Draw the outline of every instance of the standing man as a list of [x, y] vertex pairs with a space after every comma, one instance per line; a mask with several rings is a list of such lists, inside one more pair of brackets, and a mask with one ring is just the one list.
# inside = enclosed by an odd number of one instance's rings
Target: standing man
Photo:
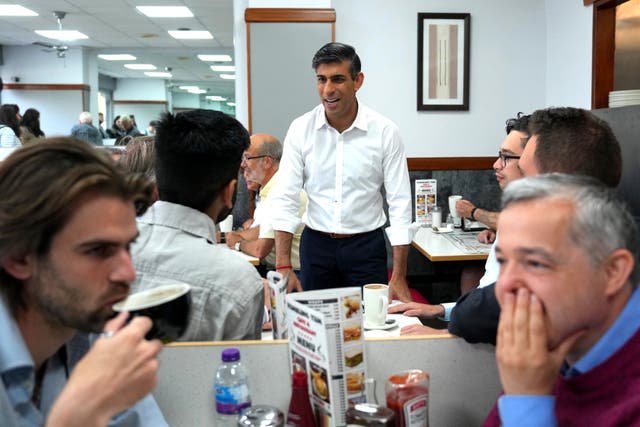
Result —
[[[135, 277], [128, 247], [137, 236], [134, 205], [146, 206], [151, 190], [151, 184], [144, 178], [127, 176], [107, 156], [85, 143], [68, 138], [52, 138], [14, 151], [0, 166], [0, 321], [0, 423], [1, 427], [48, 426], [106, 426], [111, 419], [110, 426], [167, 426], [149, 392], [155, 387], [161, 342], [144, 340], [145, 333], [151, 328], [151, 321], [145, 317], [135, 318], [126, 326], [126, 314], [109, 321], [113, 304], [125, 298]], [[72, 339], [79, 332], [105, 332], [89, 351], [78, 347], [87, 337], [81, 334]]]
[[356, 96], [364, 80], [360, 60], [353, 47], [339, 43], [328, 43], [314, 55], [312, 66], [316, 73], [317, 89], [322, 104], [293, 121], [286, 136], [281, 170], [282, 181], [274, 191], [273, 227], [276, 231], [276, 268], [283, 272], [291, 268], [291, 240], [298, 225], [299, 193], [304, 188], [309, 199], [300, 246], [302, 287], [295, 275], [290, 275], [289, 289], [307, 290], [348, 286], [361, 286], [367, 283], [387, 283], [387, 256], [383, 227], [386, 222], [381, 191], [384, 187], [389, 210], [390, 227], [385, 230], [393, 249], [393, 272], [390, 281], [390, 297], [396, 296], [405, 301], [411, 301], [406, 278], [407, 254], [413, 235], [411, 224], [411, 194], [406, 159], [398, 128], [394, 123], [360, 103]]
[[102, 139], [107, 139], [108, 137], [106, 131], [103, 126], [104, 120], [104, 114], [100, 112], [99, 114], [98, 112], [98, 122], [99, 120], [98, 129], [99, 131]]
[[92, 123], [92, 117], [90, 113], [85, 111], [79, 115], [79, 123], [73, 126], [70, 133], [72, 136], [97, 146], [102, 146], [103, 144], [102, 138], [100, 132]]
[[520, 179], [508, 187], [503, 195], [503, 208], [499, 221], [500, 239], [496, 253], [502, 265], [495, 292], [502, 310], [498, 327], [496, 354], [503, 393], [484, 426], [640, 426], [640, 291], [638, 285], [636, 227], [631, 214], [612, 189], [592, 178], [559, 174]]
[[[269, 196], [272, 190], [279, 180], [279, 166], [282, 155], [282, 144], [277, 138], [268, 134], [253, 134], [250, 139], [250, 147], [243, 153], [241, 166], [247, 183], [252, 186], [256, 184], [260, 187], [259, 194], [260, 202], [257, 206], [254, 213], [254, 220], [249, 228], [241, 231], [224, 233], [225, 241], [230, 248], [246, 253], [264, 260], [268, 267], [275, 267], [275, 256], [274, 231], [269, 220], [272, 209], [272, 200]], [[301, 223], [293, 236], [291, 251], [291, 265], [294, 271], [300, 271], [299, 250], [300, 235], [304, 227]], [[306, 195], [303, 190], [300, 194], [300, 206], [298, 215], [300, 219], [305, 212], [307, 201]]]
[[237, 179], [242, 155], [249, 145], [249, 133], [236, 119], [218, 111], [197, 109], [176, 114], [164, 114], [158, 125], [155, 141], [155, 174], [159, 198], [138, 221], [140, 235], [131, 249], [138, 278], [134, 286], [137, 290], [153, 288], [163, 279], [182, 281], [191, 285], [193, 302], [188, 327], [181, 341], [206, 341], [260, 339], [264, 312], [264, 296], [262, 279], [251, 264], [224, 245], [216, 244], [216, 223], [225, 218], [231, 210], [235, 199]]

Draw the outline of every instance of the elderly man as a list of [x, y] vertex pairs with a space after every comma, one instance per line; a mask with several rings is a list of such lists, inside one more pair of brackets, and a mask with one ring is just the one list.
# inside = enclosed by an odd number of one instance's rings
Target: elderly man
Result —
[[[300, 247], [302, 287], [306, 290], [389, 282], [390, 297], [396, 296], [405, 301], [411, 301], [406, 275], [408, 247], [413, 237], [411, 225], [411, 195], [406, 157], [397, 126], [388, 119], [363, 105], [356, 96], [364, 81], [360, 60], [353, 46], [338, 43], [328, 43], [315, 53], [313, 63], [321, 105], [293, 121], [285, 139], [280, 183], [274, 190], [275, 196], [273, 227], [276, 231], [277, 267], [291, 266], [291, 240], [299, 222], [299, 193], [304, 187], [309, 200]], [[390, 226], [386, 231], [393, 250], [393, 272], [388, 280], [386, 243], [383, 228], [386, 218], [383, 208], [383, 186], [388, 207]], [[294, 274], [289, 279], [290, 288], [301, 286]]]
[[[254, 213], [254, 220], [248, 229], [237, 232], [224, 233], [226, 244], [231, 248], [265, 260], [268, 267], [275, 266], [274, 232], [270, 222], [270, 215], [272, 208], [272, 200], [269, 196], [271, 189], [278, 183], [278, 173], [279, 165], [282, 154], [282, 145], [278, 139], [268, 134], [254, 134], [250, 140], [250, 146], [243, 155], [241, 166], [244, 170], [244, 177], [249, 185], [256, 184], [260, 185], [260, 201]], [[294, 271], [300, 270], [299, 251], [300, 235], [304, 227], [301, 223], [293, 236], [291, 251], [292, 267]], [[299, 217], [301, 218], [305, 211], [307, 202], [305, 193], [301, 190], [300, 199]]]
[[228, 215], [235, 199], [237, 179], [242, 154], [249, 146], [249, 134], [237, 120], [218, 111], [197, 109], [176, 114], [164, 114], [158, 125], [155, 146], [155, 174], [159, 198], [139, 220], [140, 236], [132, 247], [133, 260], [140, 279], [133, 285], [137, 289], [147, 289], [158, 285], [158, 279], [172, 279], [191, 284], [193, 300], [189, 326], [181, 339], [185, 341], [260, 339], [263, 320], [264, 300], [262, 279], [252, 265], [225, 246], [217, 244], [215, 224]]
[[100, 132], [96, 127], [92, 125], [92, 117], [90, 113], [85, 111], [79, 115], [79, 123], [73, 126], [71, 130], [71, 136], [90, 143], [94, 145], [99, 146], [103, 145], [102, 138]]
[[[113, 303], [125, 299], [135, 275], [128, 247], [137, 236], [134, 205], [146, 205], [152, 187], [146, 179], [126, 176], [107, 156], [84, 143], [70, 138], [53, 138], [15, 151], [0, 165], [0, 314], [0, 425], [4, 427], [43, 426], [105, 426], [111, 418], [110, 426], [162, 426], [166, 424], [153, 399], [147, 395], [155, 385], [161, 342], [144, 340], [145, 333], [152, 327], [149, 318], [136, 318], [126, 326], [123, 314], [110, 321]], [[77, 332], [109, 332], [87, 352], [82, 345], [88, 343], [87, 335], [81, 334], [72, 339]]]
[[496, 287], [496, 294], [502, 310], [499, 321], [496, 354], [504, 394], [485, 422], [484, 426], [588, 426], [640, 426], [640, 292], [638, 288], [636, 228], [631, 214], [612, 189], [592, 178], [556, 174], [523, 179], [510, 185], [503, 195], [503, 209], [499, 220], [500, 240], [496, 251], [502, 269]]

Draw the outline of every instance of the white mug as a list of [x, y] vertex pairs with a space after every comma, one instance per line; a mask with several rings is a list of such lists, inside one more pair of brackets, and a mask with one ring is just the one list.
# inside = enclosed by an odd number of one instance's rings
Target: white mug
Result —
[[382, 284], [367, 284], [363, 286], [364, 318], [367, 323], [372, 326], [384, 326], [386, 322], [389, 293], [388, 285]]
[[454, 219], [455, 222], [455, 218], [459, 217], [456, 210], [456, 205], [457, 201], [462, 199], [462, 195], [452, 195], [448, 198], [450, 214]]
[[231, 232], [233, 227], [233, 215], [229, 214], [225, 219], [218, 223], [219, 228], [220, 232]]

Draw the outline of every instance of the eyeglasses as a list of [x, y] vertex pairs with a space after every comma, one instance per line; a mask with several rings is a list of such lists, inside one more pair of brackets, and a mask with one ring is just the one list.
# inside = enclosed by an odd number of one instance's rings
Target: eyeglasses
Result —
[[499, 151], [498, 154], [499, 159], [501, 160], [501, 164], [503, 168], [506, 167], [507, 163], [507, 160], [513, 159], [517, 159], [516, 160], [521, 158], [521, 156], [510, 155], [506, 154], [501, 151]]
[[247, 162], [250, 160], [254, 159], [258, 159], [266, 157], [272, 157], [268, 155], [263, 155], [251, 156], [243, 155], [242, 158], [242, 162], [246, 163]]

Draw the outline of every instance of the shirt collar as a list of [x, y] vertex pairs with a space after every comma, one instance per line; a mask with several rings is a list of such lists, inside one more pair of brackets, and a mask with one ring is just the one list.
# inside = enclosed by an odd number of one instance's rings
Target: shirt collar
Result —
[[636, 288], [633, 292], [631, 297], [614, 323], [587, 353], [573, 366], [564, 365], [563, 374], [567, 377], [572, 377], [590, 370], [601, 364], [605, 361], [623, 346], [640, 328], [640, 288]]
[[202, 237], [211, 241], [215, 241], [216, 230], [213, 220], [203, 212], [181, 205], [164, 201], [157, 201], [149, 208], [145, 214], [137, 219], [141, 223], [164, 226], [180, 230]]
[[26, 368], [33, 371], [34, 367], [33, 360], [20, 331], [17, 323], [11, 314], [8, 304], [5, 298], [0, 295], [0, 337], [2, 337], [2, 345], [0, 345], [0, 374], [5, 374], [12, 371]]
[[[370, 118], [366, 111], [366, 107], [356, 98], [358, 105], [358, 109], [356, 117], [354, 121], [343, 133], [348, 132], [353, 129], [357, 128], [366, 132], [368, 128], [370, 122]], [[317, 108], [316, 112], [315, 123], [314, 127], [317, 131], [323, 127], [331, 127], [327, 120], [324, 107], [321, 103]]]
[[279, 171], [276, 171], [266, 184], [262, 186], [259, 193], [261, 200], [267, 197], [270, 191], [273, 187], [277, 181], [277, 176]]

